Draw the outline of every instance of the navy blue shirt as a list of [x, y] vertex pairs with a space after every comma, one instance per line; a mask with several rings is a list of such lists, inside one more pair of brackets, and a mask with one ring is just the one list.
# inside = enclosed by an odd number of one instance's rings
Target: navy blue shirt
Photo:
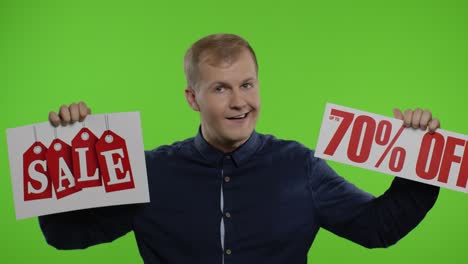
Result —
[[273, 136], [260, 134], [254, 131], [248, 140], [232, 153], [226, 154], [210, 146], [199, 132], [196, 137], [145, 152], [151, 203], [116, 206], [75, 211], [39, 217], [40, 225], [48, 243], [59, 249], [85, 248], [97, 244], [111, 241], [133, 230], [144, 263], [197, 263], [210, 264], [283, 263], [302, 264], [307, 263], [307, 253], [320, 227], [366, 247], [387, 247], [397, 242], [420, 222], [435, 202], [440, 188], [399, 178], [395, 178], [387, 191], [378, 198], [359, 189], [335, 173], [323, 160], [314, 157], [314, 152], [297, 142], [277, 139]]

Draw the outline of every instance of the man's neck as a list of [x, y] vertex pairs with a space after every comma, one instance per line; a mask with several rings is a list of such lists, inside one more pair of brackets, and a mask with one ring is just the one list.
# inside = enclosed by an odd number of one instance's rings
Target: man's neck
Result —
[[232, 152], [245, 143], [248, 139], [248, 138], [241, 141], [234, 141], [236, 142], [228, 141], [223, 141], [211, 135], [202, 125], [201, 128], [202, 137], [208, 142], [208, 144], [224, 153], [230, 153]]

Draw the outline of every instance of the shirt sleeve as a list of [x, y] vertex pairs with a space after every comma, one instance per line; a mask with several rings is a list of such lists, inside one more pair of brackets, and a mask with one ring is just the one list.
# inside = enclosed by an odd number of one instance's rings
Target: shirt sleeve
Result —
[[368, 248], [387, 247], [394, 244], [408, 233], [420, 223], [427, 213], [434, 205], [439, 193], [439, 187], [400, 178], [395, 178], [387, 191], [378, 198], [361, 190], [337, 174], [334, 170], [330, 168], [324, 160], [314, 157], [312, 152], [309, 158], [308, 166], [309, 184], [315, 205], [319, 214], [319, 219], [322, 227], [338, 235]]
[[133, 219], [142, 204], [132, 204], [130, 205], [123, 205], [97, 208], [74, 211], [48, 215], [38, 217], [40, 227], [48, 244], [58, 249], [82, 249], [94, 245], [102, 243], [110, 242], [124, 235], [133, 229]]

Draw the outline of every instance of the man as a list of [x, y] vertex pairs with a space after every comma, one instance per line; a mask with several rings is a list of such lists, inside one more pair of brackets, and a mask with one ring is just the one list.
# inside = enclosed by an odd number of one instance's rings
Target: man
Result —
[[[308, 251], [320, 227], [367, 247], [387, 247], [397, 242], [420, 222], [436, 201], [440, 188], [395, 177], [390, 188], [378, 198], [360, 190], [339, 176], [322, 160], [314, 157], [313, 151], [296, 142], [277, 139], [273, 136], [260, 134], [254, 130], [260, 110], [258, 68], [254, 51], [243, 38], [231, 34], [214, 34], [198, 40], [187, 52], [184, 62], [187, 85], [185, 95], [188, 103], [193, 110], [200, 112], [201, 124], [197, 135], [193, 138], [145, 152], [151, 203], [91, 209], [39, 217], [40, 225], [49, 244], [61, 249], [80, 248], [111, 241], [133, 230], [144, 263], [306, 263]], [[431, 112], [419, 109], [404, 112], [394, 110], [395, 116], [404, 120], [405, 125], [434, 132], [440, 121], [431, 118]], [[60, 107], [59, 113], [50, 112], [49, 118], [53, 125], [66, 124], [84, 119], [91, 110], [83, 103]]]

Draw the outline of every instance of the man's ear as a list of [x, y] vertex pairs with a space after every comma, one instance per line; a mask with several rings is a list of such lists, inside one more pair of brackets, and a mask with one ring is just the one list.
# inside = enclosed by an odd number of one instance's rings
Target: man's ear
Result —
[[196, 98], [196, 91], [191, 87], [187, 87], [185, 90], [185, 95], [187, 102], [191, 108], [195, 111], [200, 111], [200, 109], [197, 103]]

